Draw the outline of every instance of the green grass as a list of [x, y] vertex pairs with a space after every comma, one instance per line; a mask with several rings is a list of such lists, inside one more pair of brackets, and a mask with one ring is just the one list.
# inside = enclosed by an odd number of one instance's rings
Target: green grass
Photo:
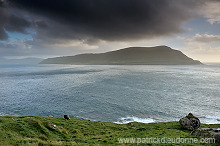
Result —
[[[0, 146], [6, 146], [15, 145], [20, 146], [33, 145], [74, 145], [78, 144], [83, 145], [138, 145], [136, 144], [123, 144], [118, 142], [118, 138], [151, 138], [149, 137], [157, 138], [157, 137], [161, 138], [165, 137], [172, 138], [194, 138], [190, 135], [190, 131], [182, 129], [178, 122], [156, 123], [143, 124], [143, 123], [122, 124], [118, 124], [107, 122], [91, 121], [80, 119], [76, 119], [66, 120], [62, 118], [55, 118], [32, 116], [28, 116], [24, 117], [0, 117]], [[220, 125], [207, 125], [203, 124], [202, 127], [208, 127], [212, 128], [216, 127], [220, 127]], [[57, 128], [51, 127], [55, 124]], [[138, 144], [141, 145], [147, 145], [146, 144]], [[203, 144], [203, 145], [211, 145], [209, 144]], [[155, 144], [148, 144], [151, 145], [157, 145]], [[163, 144], [166, 145], [172, 145], [170, 144]], [[219, 145], [217, 144], [211, 144], [213, 145]], [[195, 144], [191, 144], [192, 145], [197, 145]], [[202, 145], [202, 144], [197, 144], [198, 145]]]

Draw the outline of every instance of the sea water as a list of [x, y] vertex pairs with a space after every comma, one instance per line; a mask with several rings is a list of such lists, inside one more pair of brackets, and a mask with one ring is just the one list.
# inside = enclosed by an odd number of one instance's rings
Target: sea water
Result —
[[69, 115], [74, 118], [80, 118], [99, 121], [106, 121], [120, 123], [126, 123], [135, 121], [144, 123], [155, 122], [175, 121], [191, 112], [196, 116], [204, 123], [220, 123], [220, 64], [182, 66], [174, 65], [170, 66], [150, 65], [62, 65], [40, 65], [0, 65], [0, 116], [23, 116], [30, 115], [45, 116], [52, 115], [56, 117], [61, 117], [65, 114]]

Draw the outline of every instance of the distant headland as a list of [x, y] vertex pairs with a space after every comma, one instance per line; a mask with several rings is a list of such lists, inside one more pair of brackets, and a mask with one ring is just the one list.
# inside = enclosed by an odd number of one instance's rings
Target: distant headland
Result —
[[64, 64], [83, 65], [198, 65], [202, 64], [199, 60], [194, 60], [188, 57], [180, 51], [172, 49], [172, 48], [165, 46], [157, 46], [155, 47], [131, 47], [109, 52], [96, 54], [81, 54], [73, 56], [66, 56], [62, 57], [50, 58], [44, 60], [39, 64]]

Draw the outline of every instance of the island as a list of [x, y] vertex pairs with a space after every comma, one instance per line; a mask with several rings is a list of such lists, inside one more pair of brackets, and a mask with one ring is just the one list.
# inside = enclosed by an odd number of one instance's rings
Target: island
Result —
[[172, 48], [165, 46], [157, 46], [155, 47], [131, 47], [109, 52], [104, 53], [92, 54], [93, 53], [85, 54], [81, 54], [73, 56], [67, 56], [52, 58], [48, 58], [39, 63], [41, 64], [63, 64], [84, 65], [198, 65], [202, 64], [200, 61], [191, 59], [181, 52], [182, 51], [172, 49]]

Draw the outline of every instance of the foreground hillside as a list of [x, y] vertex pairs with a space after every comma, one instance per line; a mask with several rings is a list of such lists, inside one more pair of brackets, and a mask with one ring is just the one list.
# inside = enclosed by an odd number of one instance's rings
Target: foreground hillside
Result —
[[[145, 124], [141, 123], [119, 124], [112, 123], [106, 122], [91, 121], [80, 119], [76, 119], [66, 120], [62, 118], [39, 117], [35, 116], [29, 116], [25, 117], [0, 117], [0, 146], [15, 145], [73, 145], [77, 144], [90, 145], [98, 145], [96, 144], [105, 145], [124, 145], [125, 141], [120, 138], [165, 138], [163, 137], [172, 138], [193, 138], [189, 135], [190, 131], [184, 130], [181, 128], [178, 122], [156, 123]], [[219, 127], [219, 125], [202, 125], [202, 127]], [[130, 144], [127, 145], [137, 145], [130, 142], [126, 141]], [[171, 145], [169, 144], [163, 144], [166, 145]], [[198, 145], [196, 144], [190, 144], [193, 145]], [[210, 145], [210, 144], [203, 144], [206, 145]], [[211, 144], [214, 145], [218, 144]]]
[[53, 58], [49, 58], [42, 61], [41, 64], [65, 64], [86, 65], [188, 65], [201, 64], [201, 62], [194, 60], [190, 58], [185, 55], [180, 51], [169, 48], [171, 47], [163, 46], [159, 46], [155, 47], [132, 47], [118, 50], [104, 53], [96, 54], [82, 54], [74, 56], [69, 56]]

